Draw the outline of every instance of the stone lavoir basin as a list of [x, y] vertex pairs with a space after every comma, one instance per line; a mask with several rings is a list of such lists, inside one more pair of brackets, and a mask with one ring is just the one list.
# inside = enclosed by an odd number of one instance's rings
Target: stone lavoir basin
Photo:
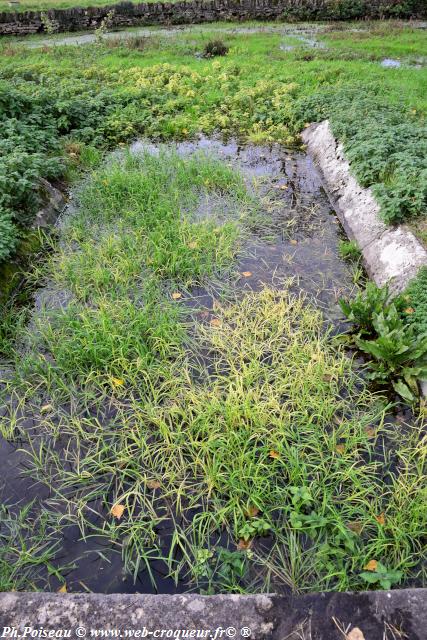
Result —
[[[46, 533], [56, 546], [54, 554], [34, 577], [34, 588], [48, 592], [67, 591], [67, 601], [62, 606], [58, 596], [40, 595], [24, 600], [12, 594], [0, 600], [0, 619], [10, 625], [33, 612], [35, 620], [56, 619], [72, 627], [89, 621], [93, 611], [98, 623], [125, 625], [121, 612], [129, 607], [134, 621], [155, 627], [160, 625], [159, 606], [171, 626], [175, 624], [205, 626], [215, 618], [217, 623], [242, 629], [252, 626], [252, 638], [335, 638], [337, 626], [330, 621], [340, 616], [355, 628], [353, 601], [345, 600], [345, 594], [315, 595], [298, 599], [294, 594], [300, 590], [298, 579], [270, 569], [267, 559], [278, 552], [272, 536], [267, 529], [252, 546], [241, 544], [237, 553], [255, 553], [264, 562], [253, 566], [240, 581], [241, 591], [257, 592], [258, 586], [278, 596], [218, 596], [205, 605], [197, 592], [211, 594], [201, 573], [197, 586], [184, 568], [171, 576], [167, 560], [172, 552], [174, 563], [184, 567], [184, 552], [174, 543], [176, 516], [161, 518], [155, 532], [159, 552], [148, 553], [149, 561], [133, 572], [125, 571], [122, 549], [123, 541], [104, 530], [110, 507], [105, 503], [109, 490], [96, 490], [86, 508], [84, 526], [78, 515], [78, 501], [72, 509], [63, 498], [63, 491], [73, 493], [73, 485], [64, 482], [64, 476], [77, 462], [78, 456], [72, 456], [74, 440], [47, 434], [34, 438], [44, 414], [32, 408], [31, 401], [21, 404], [15, 395], [9, 394], [8, 407], [1, 408], [3, 423], [14, 416], [20, 426], [18, 437], [0, 438], [2, 501], [13, 515], [24, 505], [29, 505], [28, 519], [45, 514]], [[287, 288], [294, 296], [304, 295], [306, 302], [323, 312], [323, 331], [328, 331], [331, 340], [347, 328], [339, 306], [339, 299], [353, 294], [358, 280], [364, 276], [360, 264], [342, 260], [339, 251], [340, 243], [346, 236], [325, 192], [320, 174], [309, 154], [276, 146], [264, 147], [201, 137], [195, 141], [178, 143], [172, 146], [183, 159], [202, 152], [240, 171], [249, 193], [253, 193], [261, 204], [259, 227], [248, 230], [233, 271], [223, 283], [227, 299], [244, 301], [245, 297], [269, 287], [279, 290]], [[410, 598], [397, 590], [389, 602], [383, 594], [360, 595], [356, 605], [360, 622], [368, 619], [375, 633], [385, 632], [383, 611], [397, 624], [395, 613], [399, 608], [407, 629], [412, 625], [412, 612], [422, 613], [419, 593], [415, 590]], [[190, 322], [208, 322], [213, 318], [218, 304], [227, 304], [221, 298], [221, 283], [214, 286], [197, 286], [179, 303], [190, 312]], [[205, 193], [200, 198], [196, 215], [200, 220], [213, 215], [220, 225], [233, 215], [233, 204], [226, 195]], [[47, 280], [36, 293], [34, 315], [43, 306], [59, 309], [68, 305], [67, 293], [55, 291]], [[85, 421], [96, 419], [99, 429], [107, 428], [115, 410], [114, 403], [108, 395], [95, 417], [88, 404], [83, 413]], [[385, 436], [372, 451], [379, 465], [392, 470], [398, 462], [393, 459], [392, 444]], [[229, 530], [223, 529], [211, 536], [210, 547], [235, 555], [236, 541]], [[388, 410], [384, 421], [392, 428], [414, 423], [410, 411], [400, 408]], [[132, 595], [112, 596], [110, 600], [92, 594], [175, 594], [176, 599], [134, 599]], [[131, 146], [131, 154], [159, 154], [159, 147], [140, 140]], [[333, 613], [322, 631], [322, 609], [327, 603]], [[314, 616], [320, 635], [312, 634], [306, 622]], [[75, 214], [71, 205], [58, 222], [59, 234], [64, 219]], [[419, 621], [412, 627], [414, 640], [421, 640]], [[202, 511], [195, 506], [187, 518], [197, 518]], [[4, 369], [2, 377], [11, 379], [13, 371]], [[206, 353], [206, 368], [209, 372], [211, 354]], [[65, 405], [57, 410], [65, 414], [71, 408]], [[418, 587], [415, 581], [402, 586]], [[45, 471], [50, 482], [42, 482]], [[191, 592], [180, 600], [178, 594]], [[109, 491], [114, 491], [114, 479]]]
[[[174, 148], [185, 158], [198, 151], [209, 154], [238, 169], [243, 175], [249, 191], [257, 192], [263, 204], [260, 232], [251, 232], [237, 261], [236, 272], [245, 275], [228, 284], [240, 298], [249, 292], [260, 291], [265, 285], [279, 287], [286, 284], [296, 294], [302, 292], [324, 313], [325, 325], [333, 333], [340, 333], [346, 326], [338, 304], [339, 298], [350, 294], [354, 288], [355, 267], [339, 257], [338, 248], [340, 240], [345, 237], [322, 186], [320, 176], [311, 159], [305, 153], [285, 150], [279, 146], [263, 147], [252, 145], [240, 145], [235, 141], [224, 142], [202, 137], [197, 142], [182, 142]], [[185, 592], [189, 584], [168, 578], [165, 563], [154, 559], [151, 567], [155, 580], [144, 568], [135, 576], [123, 574], [123, 564], [120, 552], [102, 536], [83, 537], [78, 525], [65, 526], [59, 538], [58, 554], [52, 565], [61, 567], [61, 578], [66, 579], [68, 592], [87, 590], [106, 593], [160, 592], [165, 593]], [[34, 511], [50, 504], [53, 492], [29, 472], [29, 455], [33, 446], [24, 438], [9, 440], [0, 438], [0, 452], [4, 503], [17, 505], [34, 501]], [[199, 201], [199, 217], [215, 215], [221, 223], [231, 214], [227, 198], [205, 196]], [[186, 304], [207, 317], [212, 314], [216, 301], [211, 289], [196, 287]], [[35, 292], [35, 310], [45, 306], [60, 307], [67, 303], [67, 294], [52, 289], [48, 283]], [[41, 416], [20, 411], [16, 397], [9, 397], [21, 424], [32, 432]], [[37, 585], [54, 590], [60, 587], [61, 582], [54, 573], [50, 576], [42, 575]], [[131, 153], [138, 154], [146, 150], [158, 154], [158, 147], [142, 141], [132, 144]], [[172, 533], [173, 523], [167, 522], [159, 533], [166, 545]], [[66, 215], [74, 215], [72, 202], [59, 221], [59, 229]], [[267, 537], [262, 543], [267, 553], [269, 542]], [[46, 447], [59, 445], [45, 442]]]

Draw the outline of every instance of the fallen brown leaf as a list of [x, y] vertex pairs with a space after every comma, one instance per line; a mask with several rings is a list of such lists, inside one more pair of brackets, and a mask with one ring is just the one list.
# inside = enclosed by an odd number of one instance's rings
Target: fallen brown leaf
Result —
[[53, 406], [50, 404], [45, 404], [47, 405], [43, 405], [40, 409], [40, 413], [45, 413], [53, 409]]
[[355, 627], [347, 634], [346, 635], [346, 640], [365, 640], [365, 637], [363, 633], [360, 628], [356, 627]]
[[372, 571], [376, 571], [378, 562], [374, 559], [372, 559], [363, 567], [365, 570]]
[[383, 526], [385, 523], [385, 515], [383, 511], [379, 516], [375, 516], [375, 518], [378, 523], [379, 524]]
[[116, 503], [111, 509], [111, 514], [119, 520], [120, 520], [123, 515], [125, 508], [124, 504]]
[[362, 532], [363, 526], [363, 524], [359, 521], [356, 521], [348, 523], [347, 524], [348, 529], [349, 529], [358, 535]]
[[270, 450], [269, 455], [270, 458], [275, 459], [280, 459], [280, 455], [277, 451], [273, 450]]
[[150, 489], [158, 489], [161, 487], [161, 483], [158, 481], [153, 479], [146, 481], [146, 486]]
[[247, 515], [252, 518], [257, 516], [259, 514], [259, 510], [257, 507], [252, 505], [247, 510]]
[[251, 539], [249, 540], [240, 539], [237, 545], [237, 549], [240, 550], [244, 550], [249, 549], [252, 545], [252, 541]]
[[369, 425], [364, 428], [365, 435], [366, 434], [368, 438], [375, 437], [376, 433], [376, 429], [372, 426]]

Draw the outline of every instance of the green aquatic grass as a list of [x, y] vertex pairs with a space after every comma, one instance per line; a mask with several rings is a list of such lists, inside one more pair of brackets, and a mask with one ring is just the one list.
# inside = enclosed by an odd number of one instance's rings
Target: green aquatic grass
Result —
[[[95, 172], [90, 181], [77, 195], [80, 207], [64, 230], [63, 249], [54, 255], [47, 268], [52, 275], [53, 300], [57, 291], [65, 290], [70, 297], [65, 306], [46, 310], [36, 321], [37, 330], [31, 339], [49, 353], [54, 365], [42, 355], [35, 365], [38, 370], [54, 369], [68, 380], [73, 378], [87, 380], [96, 374], [105, 378], [143, 375], [160, 359], [166, 361], [172, 357], [186, 336], [181, 312], [174, 300], [191, 286], [200, 285], [229, 267], [239, 248], [239, 224], [248, 220], [255, 207], [254, 199], [246, 194], [241, 177], [227, 166], [201, 155], [184, 158], [165, 150], [157, 156], [144, 153], [112, 160]], [[200, 215], [198, 211], [201, 201], [216, 194], [229, 198], [235, 218], [226, 221]]]
[[45, 574], [59, 574], [53, 563], [58, 550], [58, 546], [51, 528], [46, 513], [34, 516], [34, 503], [29, 503], [25, 506], [9, 505], [1, 504], [0, 512], [0, 591], [37, 590], [37, 585]]
[[[122, 555], [125, 572], [135, 575], [144, 570], [156, 584], [155, 562], [161, 561], [164, 572], [192, 589], [207, 593], [366, 588], [362, 569], [371, 558], [402, 574], [402, 580], [424, 581], [420, 566], [426, 521], [424, 486], [426, 442], [422, 438], [422, 422], [398, 430], [386, 421], [387, 401], [368, 389], [342, 347], [324, 329], [323, 317], [301, 296], [290, 294], [287, 284], [244, 295], [229, 290], [226, 297], [216, 296], [212, 310], [201, 314], [190, 287], [201, 283], [214, 294], [217, 276], [226, 279], [256, 209], [256, 194], [247, 195], [240, 175], [217, 161], [199, 155], [182, 158], [161, 149], [160, 154], [110, 158], [78, 192], [79, 210], [66, 221], [61, 244], [43, 271], [50, 287], [29, 328], [20, 331], [13, 372], [3, 382], [3, 397], [8, 398], [2, 427], [5, 437], [28, 437], [29, 473], [51, 488], [51, 498], [44, 507], [62, 528], [77, 524], [84, 540], [96, 536]], [[231, 205], [228, 223], [217, 217], [213, 207], [210, 219], [200, 218], [200, 201], [218, 196]], [[168, 261], [157, 261], [150, 250], [152, 233], [158, 246], [167, 241]], [[212, 237], [205, 251], [196, 253], [208, 225]], [[27, 431], [25, 420], [30, 413], [36, 420], [36, 428]], [[171, 527], [171, 537], [160, 535], [163, 526]], [[188, 230], [181, 243], [180, 228]]]
[[[90, 398], [84, 388], [75, 395], [73, 415], [63, 415], [53, 403], [39, 425], [43, 433], [60, 436], [65, 448], [59, 457], [52, 448], [45, 450], [41, 461], [34, 456], [32, 472], [54, 489], [52, 505], [61, 506], [62, 523], [78, 523], [83, 536], [99, 535], [112, 542], [122, 554], [126, 570], [134, 575], [160, 557], [170, 575], [206, 592], [236, 591], [247, 592], [291, 588], [296, 591], [330, 589], [344, 590], [365, 587], [360, 574], [369, 559], [378, 559], [390, 569], [401, 570], [406, 579], [419, 574], [426, 520], [424, 475], [426, 447], [417, 426], [404, 435], [384, 422], [384, 400], [366, 391], [346, 355], [322, 331], [322, 316], [289, 292], [266, 289], [233, 304], [215, 308], [215, 324], [198, 323], [192, 350], [182, 349], [166, 371], [160, 358], [156, 369], [146, 370], [146, 385], [135, 387], [130, 373], [109, 394], [110, 419], [101, 418], [107, 395]], [[243, 563], [241, 570], [231, 573], [224, 568], [224, 546], [228, 546], [234, 560]], [[166, 545], [156, 532], [169, 521], [175, 522], [173, 537]], [[195, 354], [204, 354], [195, 378]], [[123, 506], [123, 517], [114, 517], [114, 505]], [[91, 417], [80, 414], [83, 406], [91, 406]], [[92, 524], [93, 509], [101, 518], [101, 523]], [[259, 532], [270, 535], [267, 549]], [[211, 364], [210, 374], [205, 373], [206, 356]], [[385, 445], [390, 437], [394, 442], [392, 450]]]

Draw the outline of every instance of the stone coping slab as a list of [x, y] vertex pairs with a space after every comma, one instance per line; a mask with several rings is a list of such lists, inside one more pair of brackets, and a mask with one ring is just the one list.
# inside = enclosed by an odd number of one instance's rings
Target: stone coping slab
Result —
[[398, 293], [404, 290], [409, 282], [417, 273], [420, 267], [427, 265], [427, 252], [413, 234], [403, 226], [393, 227], [387, 226], [381, 219], [379, 213], [380, 209], [370, 189], [361, 187], [351, 172], [350, 166], [345, 157], [343, 146], [334, 139], [328, 120], [310, 125], [302, 134], [302, 138], [315, 162], [320, 169], [329, 198], [348, 236], [357, 243], [362, 253], [368, 274], [379, 287], [388, 283], [392, 293]]
[[0, 638], [44, 638], [48, 637], [89, 638], [97, 637], [142, 638], [206, 638], [210, 640], [251, 638], [259, 640], [427, 640], [427, 589], [409, 589], [407, 590], [375, 591], [355, 593], [319, 593], [300, 596], [256, 595], [219, 595], [215, 596], [185, 595], [171, 595], [12, 593], [0, 593]]
[[[427, 252], [411, 231], [402, 226], [392, 227], [386, 225], [380, 218], [380, 208], [373, 195], [371, 189], [361, 187], [351, 172], [350, 166], [345, 156], [343, 145], [335, 140], [329, 122], [325, 121], [312, 124], [303, 131], [302, 138], [310, 154], [319, 168], [327, 194], [349, 238], [356, 241], [361, 251], [367, 272], [379, 287], [388, 284], [391, 294], [401, 293], [416, 275], [421, 267], [427, 265]], [[422, 396], [427, 397], [427, 381], [421, 379], [420, 384]]]

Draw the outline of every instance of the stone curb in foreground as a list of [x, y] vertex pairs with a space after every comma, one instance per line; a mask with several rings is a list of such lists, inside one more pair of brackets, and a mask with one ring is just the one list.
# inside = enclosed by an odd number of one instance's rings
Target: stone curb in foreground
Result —
[[[257, 595], [251, 596], [229, 595], [208, 596], [190, 595], [73, 594], [31, 593], [0, 593], [0, 637], [22, 637], [25, 627], [34, 629], [32, 634], [28, 628], [26, 637], [48, 637], [48, 631], [68, 630], [70, 638], [113, 637], [181, 638], [202, 637], [220, 640], [248, 638], [252, 640], [393, 640], [427, 640], [427, 589], [361, 592], [357, 593], [323, 593], [300, 596]], [[205, 635], [190, 634], [184, 635], [181, 630], [205, 630]], [[47, 635], [33, 635], [41, 629]]]

